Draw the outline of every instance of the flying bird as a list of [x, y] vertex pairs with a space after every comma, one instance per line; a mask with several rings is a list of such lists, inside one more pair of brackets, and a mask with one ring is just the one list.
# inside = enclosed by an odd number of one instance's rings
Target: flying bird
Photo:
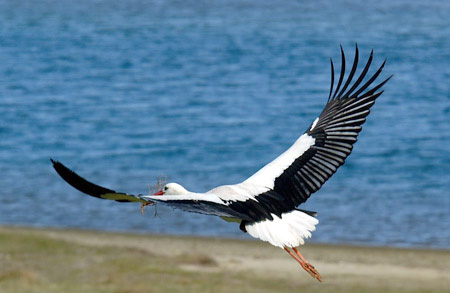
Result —
[[254, 237], [285, 250], [314, 278], [321, 282], [321, 275], [300, 253], [296, 247], [304, 244], [305, 239], [309, 238], [319, 221], [316, 219], [317, 213], [298, 208], [330, 178], [345, 161], [351, 152], [364, 123], [376, 99], [384, 92], [380, 89], [393, 75], [376, 85], [373, 84], [384, 68], [386, 59], [372, 76], [365, 78], [373, 59], [373, 49], [366, 64], [353, 84], [352, 81], [358, 67], [359, 53], [356, 45], [354, 60], [349, 75], [344, 79], [346, 62], [344, 52], [341, 45], [341, 69], [336, 87], [334, 87], [335, 73], [332, 59], [330, 59], [331, 67], [331, 83], [328, 100], [321, 114], [315, 119], [304, 133], [283, 153], [243, 182], [237, 184], [220, 186], [204, 193], [190, 192], [178, 183], [167, 183], [152, 195], [134, 195], [115, 191], [89, 182], [59, 162], [51, 159], [54, 169], [67, 183], [82, 192], [97, 198], [114, 200], [120, 202], [140, 202], [142, 206], [159, 203], [189, 212], [218, 216], [226, 220], [240, 223], [240, 229]]

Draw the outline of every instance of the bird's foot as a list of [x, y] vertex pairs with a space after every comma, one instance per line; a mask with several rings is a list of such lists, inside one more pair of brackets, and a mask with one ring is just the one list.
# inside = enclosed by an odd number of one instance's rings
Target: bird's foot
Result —
[[307, 262], [306, 262], [302, 264], [301, 264], [304, 270], [306, 270], [312, 277], [316, 279], [320, 282], [322, 282], [321, 278], [322, 278], [320, 274], [315, 268], [313, 265]]
[[283, 248], [301, 265], [303, 269], [309, 273], [312, 277], [316, 279], [320, 282], [322, 282], [322, 278], [320, 274], [315, 268], [312, 264], [308, 263], [306, 260], [294, 246], [293, 250], [294, 250], [296, 254], [293, 253], [289, 248], [285, 247]]

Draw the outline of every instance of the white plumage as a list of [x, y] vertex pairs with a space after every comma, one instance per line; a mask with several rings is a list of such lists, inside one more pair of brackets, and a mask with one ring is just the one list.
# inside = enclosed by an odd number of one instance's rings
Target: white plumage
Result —
[[375, 101], [384, 91], [378, 91], [391, 77], [372, 88], [368, 89], [377, 78], [383, 69], [385, 61], [369, 79], [362, 83], [370, 67], [373, 56], [373, 51], [357, 80], [350, 86], [356, 71], [359, 57], [358, 48], [356, 47], [355, 58], [350, 72], [344, 82], [345, 68], [345, 56], [341, 46], [342, 64], [338, 83], [334, 89], [334, 66], [331, 60], [332, 77], [329, 97], [326, 105], [319, 117], [315, 119], [306, 132], [297, 139], [291, 147], [242, 183], [217, 187], [205, 193], [190, 192], [177, 183], [169, 183], [153, 195], [133, 195], [119, 192], [96, 185], [82, 178], [59, 162], [52, 161], [55, 169], [61, 177], [78, 190], [95, 197], [123, 202], [142, 202], [143, 205], [161, 203], [186, 211], [218, 216], [240, 223], [240, 229], [254, 237], [286, 250], [309, 274], [320, 281], [321, 277], [315, 268], [303, 258], [295, 247], [304, 244], [304, 240], [310, 237], [319, 221], [315, 217], [317, 213], [298, 209], [297, 207], [304, 202], [328, 180], [344, 162], [351, 152], [368, 114]]
[[296, 210], [290, 212], [284, 213], [279, 217], [273, 214], [273, 220], [265, 220], [245, 225], [247, 232], [254, 237], [260, 239], [280, 248], [288, 247], [290, 248], [297, 247], [304, 244], [304, 240], [311, 237], [311, 232], [315, 230], [315, 226], [320, 222], [315, 218], [303, 212]]
[[271, 189], [274, 188], [275, 180], [280, 175], [299, 157], [312, 146], [316, 143], [314, 138], [305, 133], [297, 139], [295, 143], [291, 147], [278, 157], [274, 160], [265, 166], [253, 175], [243, 182], [244, 184], [248, 183], [252, 183], [256, 185], [260, 185], [265, 186]]

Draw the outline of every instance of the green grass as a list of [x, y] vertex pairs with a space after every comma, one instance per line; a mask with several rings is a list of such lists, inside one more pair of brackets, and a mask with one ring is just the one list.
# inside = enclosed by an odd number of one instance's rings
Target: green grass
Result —
[[[318, 283], [300, 270], [297, 271], [299, 278], [293, 278], [292, 275], [273, 274], [259, 270], [231, 270], [221, 266], [221, 258], [226, 257], [228, 252], [216, 257], [215, 246], [223, 245], [231, 251], [241, 246], [243, 252], [258, 249], [259, 253], [278, 254], [277, 250], [259, 243], [246, 241], [198, 239], [157, 236], [153, 236], [154, 240], [142, 235], [109, 234], [85, 231], [70, 231], [44, 230], [24, 228], [0, 228], [0, 292], [298, 292], [302, 291], [317, 292], [446, 292], [446, 285], [416, 287], [393, 280], [382, 281], [378, 278], [363, 278], [341, 271], [326, 275], [323, 283]], [[141, 247], [153, 244], [153, 241], [177, 242], [177, 247], [186, 246], [188, 249], [172, 253], [159, 253]], [[332, 253], [330, 246], [319, 246], [310, 248], [309, 255]], [[335, 250], [342, 254], [354, 255], [352, 248], [339, 247]], [[445, 262], [449, 260], [447, 251], [441, 255], [437, 254], [435, 259]], [[389, 258], [401, 258], [401, 254], [388, 250]], [[330, 263], [339, 267], [339, 260], [333, 258]], [[100, 243], [86, 240], [92, 239], [101, 239]], [[162, 246], [159, 250], [172, 249], [168, 246]], [[262, 258], [258, 253], [254, 259]], [[447, 265], [437, 264], [446, 269]], [[77, 241], [78, 237], [86, 241]], [[280, 253], [280, 257], [289, 257]], [[122, 245], [115, 244], [120, 240]], [[127, 239], [132, 239], [128, 245]]]
[[71, 243], [63, 240], [55, 240], [35, 233], [25, 234], [8, 231], [2, 231], [0, 235], [1, 258], [0, 279], [0, 289], [4, 292], [153, 292], [227, 292], [232, 288], [238, 288], [245, 292], [252, 292], [256, 290], [260, 292], [267, 292], [279, 289], [279, 285], [269, 281], [260, 280], [256, 282], [249, 276], [237, 276], [231, 273], [203, 272], [204, 273], [185, 271], [179, 267], [183, 265], [197, 265], [212, 268], [216, 267], [215, 261], [204, 255], [189, 255], [185, 258], [177, 257], [172, 258], [154, 255], [148, 252], [134, 248], [108, 246], [104, 247], [89, 246]]

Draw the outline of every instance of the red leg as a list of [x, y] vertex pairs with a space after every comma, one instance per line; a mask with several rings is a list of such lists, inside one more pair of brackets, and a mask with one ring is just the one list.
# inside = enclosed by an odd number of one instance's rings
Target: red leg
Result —
[[321, 276], [318, 271], [314, 268], [314, 266], [306, 261], [306, 260], [299, 252], [296, 248], [293, 248], [296, 254], [295, 254], [286, 247], [284, 247], [284, 250], [288, 252], [302, 267], [305, 270], [314, 278], [318, 280], [320, 282], [322, 282], [321, 277]]
[[299, 256], [302, 261], [306, 263], [307, 262], [306, 260], [300, 253], [297, 249], [296, 247], [291, 248], [295, 251], [295, 253]]

